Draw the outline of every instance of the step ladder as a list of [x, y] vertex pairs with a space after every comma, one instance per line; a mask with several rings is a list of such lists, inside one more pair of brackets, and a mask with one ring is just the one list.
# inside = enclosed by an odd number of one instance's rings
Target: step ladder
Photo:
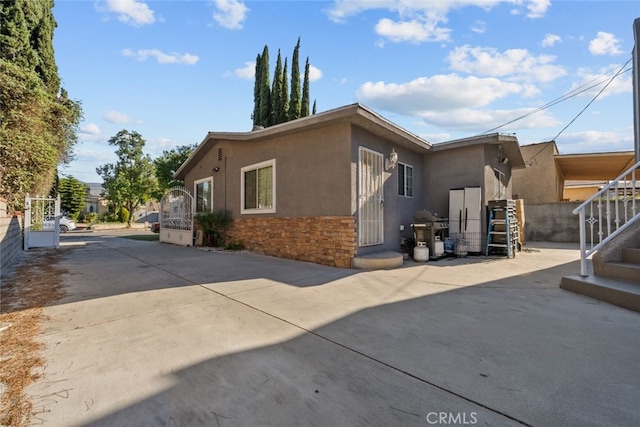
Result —
[[486, 256], [498, 253], [505, 255], [509, 258], [515, 257], [517, 251], [519, 247], [519, 233], [516, 210], [515, 200], [497, 200], [489, 203], [489, 220], [487, 236]]

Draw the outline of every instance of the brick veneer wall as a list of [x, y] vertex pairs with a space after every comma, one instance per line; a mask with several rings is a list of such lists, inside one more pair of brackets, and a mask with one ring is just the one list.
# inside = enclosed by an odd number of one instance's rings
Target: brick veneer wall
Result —
[[326, 265], [347, 268], [351, 268], [351, 262], [356, 253], [356, 227], [355, 218], [350, 216], [324, 216], [322, 217], [288, 217], [284, 218], [264, 217], [239, 218], [235, 220], [227, 235], [230, 240], [236, 242], [242, 242], [247, 249], [279, 257], [313, 262]]

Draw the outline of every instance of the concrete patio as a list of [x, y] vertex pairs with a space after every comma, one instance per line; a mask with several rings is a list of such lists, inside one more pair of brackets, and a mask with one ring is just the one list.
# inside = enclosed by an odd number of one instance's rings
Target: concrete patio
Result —
[[429, 425], [640, 426], [640, 314], [559, 289], [561, 276], [578, 272], [578, 250], [573, 245], [531, 244], [514, 259], [454, 258], [425, 263], [406, 262], [399, 269], [372, 271], [347, 270], [247, 253], [218, 252], [121, 238], [122, 232], [70, 233], [62, 237], [62, 264], [67, 296], [45, 310], [49, 318], [40, 337], [46, 345], [44, 377], [29, 388], [39, 421], [50, 426], [102, 425], [107, 426], [278, 426]]

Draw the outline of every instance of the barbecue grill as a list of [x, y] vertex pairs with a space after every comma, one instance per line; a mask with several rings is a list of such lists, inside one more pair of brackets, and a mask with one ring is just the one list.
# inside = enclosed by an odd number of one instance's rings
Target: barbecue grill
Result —
[[430, 259], [436, 259], [444, 255], [444, 242], [449, 226], [448, 218], [439, 217], [427, 210], [421, 210], [414, 213], [412, 227], [414, 231], [414, 237], [417, 246], [426, 245], [429, 249]]

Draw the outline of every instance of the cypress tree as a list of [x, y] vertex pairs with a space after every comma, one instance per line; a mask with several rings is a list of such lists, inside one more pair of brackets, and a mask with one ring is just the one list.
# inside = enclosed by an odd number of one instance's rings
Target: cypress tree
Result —
[[272, 120], [272, 124], [277, 124], [282, 123], [281, 118], [280, 112], [282, 108], [282, 63], [280, 50], [278, 50], [278, 54], [277, 59], [273, 82], [271, 92], [271, 104]]
[[276, 112], [276, 114], [279, 118], [279, 123], [283, 123], [288, 121], [289, 100], [288, 77], [288, 62], [286, 56], [285, 58], [282, 79], [281, 95], [282, 105], [279, 111]]
[[256, 126], [259, 124], [260, 112], [260, 86], [261, 78], [260, 74], [261, 70], [261, 56], [262, 55], [258, 54], [256, 60], [255, 71], [254, 94], [254, 107], [253, 112], [251, 117], [253, 122], [253, 125]]
[[57, 95], [60, 89], [60, 81], [54, 55], [53, 42], [53, 36], [54, 30], [57, 25], [52, 13], [53, 1], [27, 1], [27, 4], [35, 9], [35, 13], [31, 39], [32, 47], [36, 53], [35, 71], [39, 74], [49, 92], [54, 95]]
[[300, 118], [301, 106], [301, 97], [299, 59], [300, 37], [299, 37], [293, 52], [291, 78], [291, 93], [288, 114], [288, 120], [293, 120]]
[[312, 114], [315, 115], [316, 113], [316, 101], [315, 99], [313, 105], [312, 110]]
[[308, 56], [305, 65], [305, 69], [303, 85], [301, 105], [301, 111], [300, 116], [303, 117], [309, 116], [309, 101], [310, 103], [309, 94], [309, 80], [310, 66]]
[[269, 67], [269, 57], [268, 46], [265, 45], [261, 59], [260, 82], [260, 91], [259, 124], [260, 126], [267, 127], [271, 125], [271, 101]]
[[73, 146], [77, 141], [76, 131], [82, 116], [80, 104], [68, 98], [68, 94], [61, 88], [53, 47], [53, 35], [56, 25], [52, 12], [53, 0], [2, 0], [0, 4], [0, 92], [1, 105], [0, 116], [0, 163], [4, 168], [4, 177], [0, 185], [0, 195], [8, 200], [10, 208], [18, 209], [22, 207], [25, 193], [43, 194], [50, 188], [55, 176], [57, 164], [70, 160]]

